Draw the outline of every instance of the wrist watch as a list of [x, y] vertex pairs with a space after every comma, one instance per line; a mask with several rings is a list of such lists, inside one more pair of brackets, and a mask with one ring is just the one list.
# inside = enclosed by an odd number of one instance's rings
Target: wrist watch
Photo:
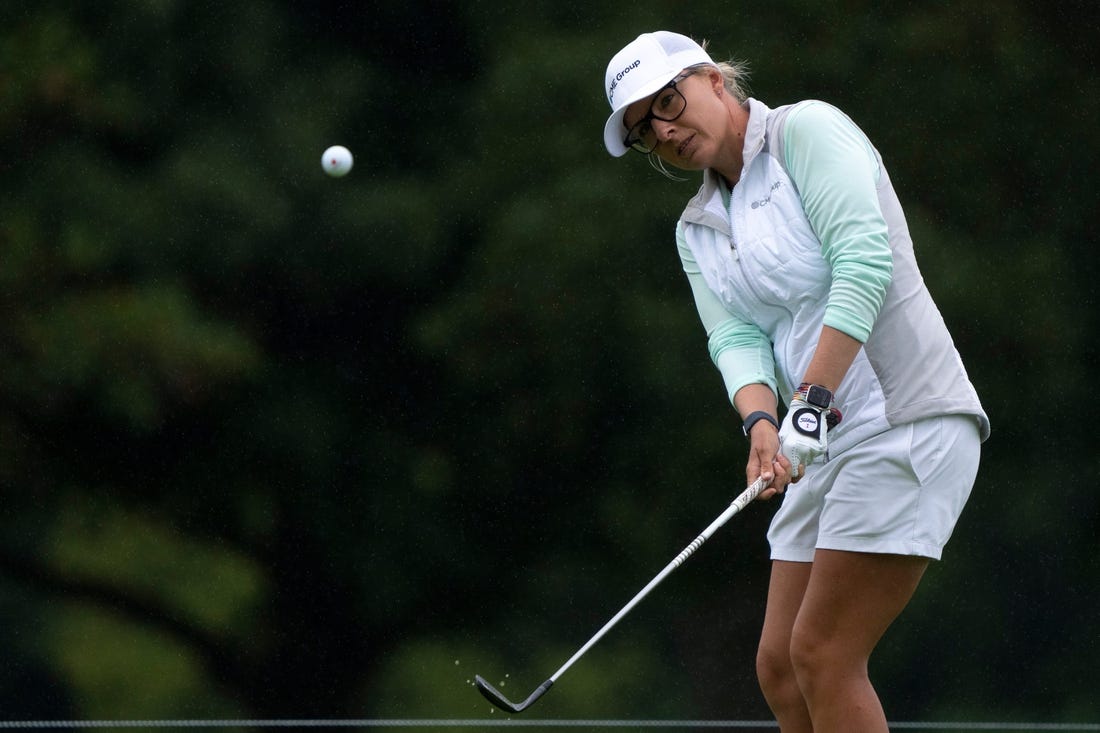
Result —
[[828, 389], [819, 385], [802, 383], [795, 394], [795, 398], [803, 400], [812, 406], [823, 410], [828, 408], [832, 404], [833, 398], [832, 392]]

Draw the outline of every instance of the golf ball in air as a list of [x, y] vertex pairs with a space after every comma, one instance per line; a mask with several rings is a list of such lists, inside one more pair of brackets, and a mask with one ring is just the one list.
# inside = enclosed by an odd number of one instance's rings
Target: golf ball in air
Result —
[[353, 163], [353, 158], [351, 153], [345, 146], [335, 145], [325, 150], [322, 157], [322, 166], [324, 170], [329, 176], [336, 177], [341, 177], [347, 174], [351, 170]]

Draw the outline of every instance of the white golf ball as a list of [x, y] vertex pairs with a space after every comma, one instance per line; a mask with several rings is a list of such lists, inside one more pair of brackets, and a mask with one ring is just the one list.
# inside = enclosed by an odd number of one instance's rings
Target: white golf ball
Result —
[[344, 146], [336, 145], [330, 147], [324, 151], [322, 158], [322, 166], [324, 170], [329, 176], [336, 177], [341, 177], [347, 174], [351, 170], [353, 163], [353, 157], [350, 151]]

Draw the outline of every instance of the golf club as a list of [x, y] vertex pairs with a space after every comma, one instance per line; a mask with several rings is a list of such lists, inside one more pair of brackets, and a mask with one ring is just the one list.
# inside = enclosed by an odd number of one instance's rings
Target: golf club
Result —
[[537, 688], [522, 702], [512, 703], [500, 691], [479, 675], [475, 675], [476, 687], [486, 699], [499, 709], [514, 713], [522, 712], [545, 694], [562, 675], [662, 581], [677, 568], [733, 516], [755, 499], [767, 484], [762, 475], [744, 491], [693, 541], [638, 593], [586, 643], [548, 679]]

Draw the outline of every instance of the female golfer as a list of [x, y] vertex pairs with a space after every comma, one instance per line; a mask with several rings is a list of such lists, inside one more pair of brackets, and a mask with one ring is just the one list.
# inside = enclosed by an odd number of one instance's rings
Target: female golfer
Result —
[[[750, 442], [747, 480], [763, 475], [772, 481], [762, 498], [786, 493], [768, 532], [773, 567], [757, 660], [757, 674], [765, 697], [784, 733], [887, 731], [886, 717], [868, 676], [868, 658], [883, 634], [911, 598], [930, 560], [939, 558], [971, 490], [989, 423], [941, 316], [922, 280], [903, 213], [880, 155], [854, 121], [823, 101], [806, 101], [773, 109], [744, 94], [744, 66], [713, 61], [702, 46], [684, 35], [662, 31], [641, 35], [614, 56], [607, 69], [605, 89], [612, 111], [604, 130], [605, 147], [616, 157], [635, 149], [657, 165], [702, 172], [702, 184], [675, 228], [678, 249], [708, 340], [709, 350]], [[781, 423], [777, 408], [780, 397], [789, 404]]]

